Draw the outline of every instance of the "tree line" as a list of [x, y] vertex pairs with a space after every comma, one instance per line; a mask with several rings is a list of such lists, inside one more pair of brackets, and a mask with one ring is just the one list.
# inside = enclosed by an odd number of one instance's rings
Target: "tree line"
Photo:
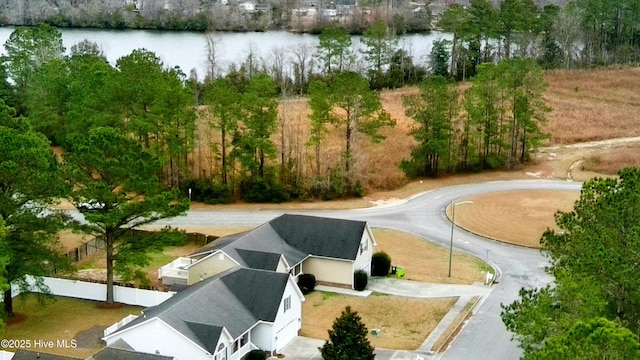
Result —
[[[531, 59], [512, 59], [481, 65], [469, 88], [461, 94], [457, 84], [420, 68], [397, 45], [397, 40], [383, 21], [377, 20], [364, 34], [360, 51], [353, 50], [350, 36], [344, 28], [328, 27], [320, 34], [317, 48], [300, 45], [288, 52], [276, 47], [269, 58], [259, 58], [251, 51], [240, 65], [232, 64], [224, 74], [217, 70], [215, 40], [208, 41], [209, 72], [201, 82], [193, 71], [188, 78], [179, 68], [167, 68], [154, 53], [144, 49], [135, 50], [110, 65], [97, 45], [86, 41], [75, 44], [67, 56], [58, 30], [47, 25], [17, 28], [5, 43], [4, 82], [0, 88], [6, 103], [28, 119], [34, 130], [41, 132], [56, 146], [66, 150], [95, 127], [110, 127], [129, 137], [160, 160], [162, 166], [161, 177], [165, 186], [189, 192], [196, 201], [227, 202], [240, 198], [250, 201], [283, 201], [293, 197], [323, 197], [327, 199], [363, 194], [368, 169], [356, 166], [363, 144], [359, 137], [375, 143], [384, 140], [381, 130], [396, 123], [382, 106], [378, 89], [388, 85], [419, 84], [420, 95], [404, 97], [405, 114], [416, 122], [410, 133], [417, 144], [410, 157], [399, 164], [408, 176], [436, 176], [441, 173], [513, 166], [528, 160], [529, 153], [547, 136], [542, 132], [547, 109], [541, 97], [545, 86], [540, 67]], [[309, 109], [308, 138], [301, 138], [303, 131], [294, 131], [286, 106], [300, 95], [307, 95]], [[339, 158], [328, 159], [327, 140], [329, 134], [344, 134]], [[303, 171], [307, 148], [312, 162], [313, 171]]]
[[[301, 10], [305, 8], [300, 2], [277, 0], [259, 0], [252, 2], [259, 7], [255, 10], [248, 11], [239, 6], [244, 1], [234, 0], [217, 1], [213, 0], [66, 0], [0, 0], [0, 25], [31, 26], [44, 23], [60, 27], [119, 29], [142, 29], [184, 31], [260, 31], [280, 29], [317, 32], [325, 26], [340, 22], [354, 33], [361, 33], [366, 27], [369, 20], [368, 12], [373, 11], [384, 17], [399, 33], [430, 30], [431, 13], [425, 5], [415, 12], [409, 1], [396, 1], [385, 4], [379, 1], [366, 1], [357, 6], [353, 3], [343, 1], [336, 3], [319, 1], [312, 9], [319, 9], [312, 15], [301, 17]], [[341, 15], [341, 20], [336, 16], [324, 16], [323, 9], [336, 9], [335, 5], [349, 5], [348, 15]]]
[[524, 58], [535, 58], [544, 69], [557, 68], [585, 68], [613, 64], [631, 64], [640, 62], [640, 29], [637, 25], [640, 19], [640, 4], [634, 0], [574, 0], [561, 7], [553, 4], [540, 7], [532, 0], [502, 0], [496, 8], [490, 0], [470, 0], [468, 8], [455, 4], [450, 6], [438, 21], [443, 30], [453, 34], [453, 40], [448, 44], [450, 61], [448, 74], [458, 79], [465, 79], [475, 75], [479, 64], [517, 57]]

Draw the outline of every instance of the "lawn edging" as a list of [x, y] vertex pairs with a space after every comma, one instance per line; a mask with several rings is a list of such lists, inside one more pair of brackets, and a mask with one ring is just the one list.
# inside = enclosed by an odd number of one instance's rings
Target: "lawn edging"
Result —
[[457, 335], [462, 328], [464, 323], [470, 318], [472, 313], [480, 302], [481, 296], [473, 296], [469, 301], [462, 310], [456, 317], [454, 321], [450, 324], [442, 335], [434, 344], [430, 350], [434, 353], [437, 354], [441, 352], [443, 348], [446, 349], [451, 342], [453, 338]]

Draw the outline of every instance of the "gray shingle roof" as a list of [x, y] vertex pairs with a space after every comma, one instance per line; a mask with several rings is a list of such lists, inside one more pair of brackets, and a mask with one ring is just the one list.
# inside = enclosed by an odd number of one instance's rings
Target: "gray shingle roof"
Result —
[[118, 348], [106, 347], [101, 350], [89, 358], [89, 360], [172, 360], [175, 358], [171, 356], [167, 356], [152, 354], [144, 353], [131, 350], [120, 349]]
[[242, 249], [236, 249], [236, 251], [241, 258], [242, 262], [248, 267], [250, 268], [266, 270], [275, 271], [280, 261], [281, 256], [280, 254], [265, 252]]
[[79, 358], [59, 355], [51, 354], [41, 352], [19, 349], [18, 349], [13, 356], [12, 359], [19, 360], [37, 360], [35, 359], [42, 360], [79, 360]]
[[193, 253], [191, 257], [198, 257], [216, 250], [222, 250], [243, 266], [259, 269], [275, 269], [275, 256], [259, 256], [254, 253], [282, 254], [290, 266], [297, 264], [310, 255], [350, 260], [355, 260], [358, 252], [362, 235], [366, 227], [366, 222], [301, 215], [295, 215], [285, 214], [250, 231], [232, 235], [221, 238]]
[[291, 246], [308, 254], [326, 257], [350, 260], [355, 260], [358, 252], [362, 236], [367, 222], [300, 215], [285, 214], [269, 222], [272, 228]]
[[230, 333], [233, 338], [237, 338], [251, 328], [259, 321], [274, 322], [277, 312], [290, 274], [237, 267], [217, 276], [207, 279], [195, 284], [176, 294], [161, 304], [143, 310], [144, 316], [140, 316], [122, 328], [118, 332], [155, 317], [162, 320], [209, 352], [213, 354], [223, 327]]

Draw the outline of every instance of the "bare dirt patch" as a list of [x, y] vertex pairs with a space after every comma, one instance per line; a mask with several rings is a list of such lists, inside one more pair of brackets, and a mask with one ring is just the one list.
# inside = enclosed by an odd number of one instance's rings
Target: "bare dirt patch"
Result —
[[374, 294], [366, 298], [326, 293], [316, 291], [307, 295], [303, 305], [302, 328], [299, 335], [319, 339], [328, 339], [328, 331], [332, 326], [333, 322], [347, 306], [351, 306], [353, 310], [358, 312], [369, 331], [374, 328], [382, 330], [379, 337], [373, 337], [370, 332], [368, 337], [372, 346], [391, 349], [417, 349], [428, 335], [455, 303], [458, 299], [418, 299]]
[[[539, 247], [542, 233], [548, 228], [555, 229], [554, 215], [557, 210], [570, 211], [580, 195], [580, 191], [565, 191], [538, 190], [534, 191], [512, 191], [488, 193], [462, 199], [473, 201], [474, 203], [456, 207], [455, 219], [456, 225], [483, 236], [505, 242], [530, 247]], [[448, 212], [451, 217], [450, 208], [449, 207]]]

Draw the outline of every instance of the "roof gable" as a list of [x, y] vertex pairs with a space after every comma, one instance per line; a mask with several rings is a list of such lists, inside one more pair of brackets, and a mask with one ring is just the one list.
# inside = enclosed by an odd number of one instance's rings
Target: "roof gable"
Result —
[[366, 222], [300, 215], [285, 214], [269, 222], [271, 226], [283, 240], [293, 247], [311, 255], [350, 260], [356, 260], [361, 240], [366, 227]]
[[233, 338], [238, 338], [260, 321], [274, 322], [289, 277], [289, 273], [284, 273], [236, 267], [221, 274], [199, 282], [179, 292], [159, 305], [145, 309], [142, 315], [114, 333], [115, 334], [155, 318], [159, 319], [202, 348], [213, 354], [224, 327]]
[[262, 271], [255, 271], [248, 269], [241, 269], [221, 279], [236, 297], [244, 306], [248, 310], [259, 320], [270, 322], [274, 322], [276, 317], [283, 294], [289, 278], [289, 273], [278, 273]]
[[[185, 323], [192, 332], [200, 341], [200, 342], [206, 346], [206, 350], [212, 354], [214, 354], [216, 350], [217, 341], [222, 333], [223, 327], [213, 325], [197, 323], [195, 322], [185, 321]], [[214, 338], [216, 341], [212, 341]]]
[[247, 267], [255, 269], [267, 270], [274, 271], [277, 269], [281, 256], [280, 254], [267, 252], [257, 251], [242, 249], [236, 249], [236, 251], [241, 258], [243, 262]]

